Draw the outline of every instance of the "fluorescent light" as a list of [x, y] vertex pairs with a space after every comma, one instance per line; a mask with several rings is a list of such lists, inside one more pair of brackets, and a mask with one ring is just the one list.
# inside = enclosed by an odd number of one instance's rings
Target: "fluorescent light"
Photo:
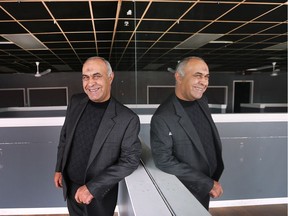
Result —
[[283, 57], [270, 57], [266, 59], [274, 61], [286, 59]]
[[13, 42], [16, 45], [20, 47], [25, 50], [47, 50], [48, 48], [40, 41], [34, 36], [30, 34], [3, 34], [1, 36], [9, 41]]
[[273, 65], [266, 65], [268, 66], [263, 66], [255, 68], [250, 68], [245, 71], [256, 71], [268, 69], [273, 68]]
[[231, 44], [234, 42], [232, 41], [221, 41], [213, 40], [215, 41], [211, 41], [208, 43], [219, 44]]
[[13, 44], [13, 42], [9, 41], [0, 41], [0, 44]]
[[281, 43], [271, 46], [265, 48], [262, 50], [287, 50], [287, 42], [282, 42], [284, 43]]
[[205, 45], [211, 41], [217, 40], [219, 38], [223, 36], [223, 34], [210, 34], [200, 33], [196, 33], [175, 47], [175, 49], [196, 49], [201, 47]]

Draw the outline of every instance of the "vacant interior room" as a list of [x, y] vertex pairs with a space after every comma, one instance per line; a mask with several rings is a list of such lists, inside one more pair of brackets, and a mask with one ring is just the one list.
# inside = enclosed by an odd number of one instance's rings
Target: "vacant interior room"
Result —
[[[287, 120], [287, 0], [243, 0], [222, 1], [206, 0], [74, 0], [0, 0], [0, 200], [0, 215], [69, 215], [60, 189], [54, 187], [53, 178], [60, 132], [63, 125], [68, 104], [72, 95], [82, 92], [82, 65], [89, 57], [98, 56], [103, 57], [111, 63], [114, 74], [111, 92], [116, 99], [134, 111], [139, 117], [141, 123], [139, 136], [142, 146], [141, 162], [137, 170], [120, 182], [117, 206], [114, 215], [157, 216], [161, 215], [197, 216], [201, 215], [224, 216], [238, 215], [243, 216], [287, 216]], [[156, 109], [175, 89], [175, 69], [180, 60], [189, 56], [195, 56], [203, 58], [209, 67], [209, 85], [205, 93], [213, 119], [218, 129], [222, 144], [225, 169], [220, 180], [224, 190], [223, 197], [210, 200], [210, 208], [208, 212], [176, 177], [163, 172], [156, 168], [151, 155], [150, 134], [150, 121]]]

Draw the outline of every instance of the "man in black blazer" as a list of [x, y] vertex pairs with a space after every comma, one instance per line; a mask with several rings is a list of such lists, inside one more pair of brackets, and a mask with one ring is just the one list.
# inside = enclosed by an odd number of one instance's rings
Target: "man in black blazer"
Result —
[[141, 146], [138, 136], [140, 125], [138, 116], [111, 96], [111, 86], [114, 76], [109, 62], [102, 58], [98, 57], [92, 57], [85, 62], [82, 69], [82, 78], [83, 88], [85, 93], [73, 95], [67, 109], [65, 121], [61, 131], [57, 157], [56, 170], [54, 177], [54, 182], [56, 187], [63, 187], [64, 196], [66, 200], [70, 216], [113, 216], [117, 200], [118, 182], [130, 174], [138, 167], [141, 153]]
[[152, 155], [157, 167], [165, 172], [175, 175], [199, 201], [208, 210], [210, 197], [216, 198], [221, 196], [223, 192], [222, 186], [218, 182], [224, 168], [221, 150], [221, 141], [215, 125], [211, 116], [206, 98], [203, 95], [208, 86], [209, 76], [209, 70], [207, 65], [202, 58], [194, 57], [187, 57], [177, 65], [175, 73], [176, 85], [174, 94], [158, 107], [151, 120], [151, 129], [150, 134]]

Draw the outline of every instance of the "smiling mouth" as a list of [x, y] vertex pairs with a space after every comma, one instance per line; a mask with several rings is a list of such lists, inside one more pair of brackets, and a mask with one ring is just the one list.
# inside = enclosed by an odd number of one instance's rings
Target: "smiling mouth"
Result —
[[99, 86], [98, 88], [88, 89], [88, 91], [93, 93], [98, 91], [100, 88]]
[[205, 88], [195, 87], [196, 90], [200, 92], [204, 92], [205, 90]]

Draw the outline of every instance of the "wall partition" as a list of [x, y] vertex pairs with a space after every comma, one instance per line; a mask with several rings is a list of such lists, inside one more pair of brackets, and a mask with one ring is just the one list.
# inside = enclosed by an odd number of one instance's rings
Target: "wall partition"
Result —
[[[223, 154], [225, 169], [220, 182], [224, 189], [223, 197], [211, 200], [211, 207], [277, 204], [288, 203], [287, 194], [287, 126], [288, 118], [287, 114], [212, 114], [219, 131], [223, 145]], [[19, 115], [15, 118], [0, 118], [0, 192], [5, 195], [0, 196], [0, 215], [21, 215], [25, 212], [29, 214], [62, 214], [67, 213], [66, 204], [63, 199], [62, 192], [54, 187], [53, 179], [59, 135], [64, 121], [64, 116], [54, 117], [52, 110], [51, 116], [41, 117], [32, 115], [32, 117]], [[208, 215], [206, 211], [189, 191], [179, 181], [175, 176], [163, 172], [156, 168], [151, 156], [150, 143], [150, 126], [151, 114], [142, 114], [140, 109], [139, 116], [141, 123], [140, 137], [142, 144], [143, 153], [141, 157], [141, 163], [138, 169], [121, 183], [118, 205], [118, 210], [127, 213], [121, 215], [141, 215], [146, 216], [148, 211], [154, 216], [162, 215], [158, 212], [167, 212], [163, 215], [189, 215], [193, 216]], [[131, 210], [134, 214], [128, 214]]]

